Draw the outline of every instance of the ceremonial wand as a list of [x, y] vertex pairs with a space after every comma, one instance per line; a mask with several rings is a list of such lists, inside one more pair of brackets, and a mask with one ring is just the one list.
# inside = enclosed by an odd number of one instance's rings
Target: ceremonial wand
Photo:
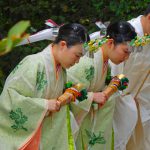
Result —
[[118, 75], [113, 77], [106, 89], [103, 91], [106, 95], [108, 98], [118, 90], [123, 90], [127, 88], [129, 81], [125, 76], [126, 75], [120, 74]]
[[66, 88], [65, 92], [57, 99], [61, 104], [61, 106], [65, 105], [71, 102], [71, 101], [74, 102], [77, 97], [81, 96], [81, 90], [83, 90], [83, 86], [84, 88], [83, 84], [79, 83], [73, 86], [72, 87], [72, 83], [70, 82], [68, 82]]

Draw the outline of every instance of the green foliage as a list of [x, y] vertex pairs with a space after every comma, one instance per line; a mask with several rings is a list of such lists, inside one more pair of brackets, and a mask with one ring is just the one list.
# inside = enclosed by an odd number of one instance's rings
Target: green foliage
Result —
[[[39, 1], [33, 0], [14, 0], [8, 1], [10, 0], [0, 1], [0, 7], [3, 9], [0, 9], [0, 21], [1, 23], [0, 30], [4, 32], [8, 30], [12, 25], [20, 20], [30, 20], [32, 24], [32, 26], [36, 29], [43, 27], [43, 24], [46, 19], [50, 18], [59, 23], [60, 24], [66, 22], [77, 22], [81, 23], [85, 25], [91, 29], [91, 25], [94, 25], [93, 22], [96, 19], [102, 19], [103, 21], [114, 20], [122, 19], [127, 20], [140, 14], [144, 11], [147, 6], [149, 2], [149, 0], [140, 0], [136, 1], [126, 0], [75, 0], [50, 0], [52, 1], [46, 0], [37, 0]], [[2, 30], [4, 29], [5, 31]]]
[[[0, 2], [0, 38], [3, 37], [3, 38], [7, 36], [7, 31], [17, 22], [21, 20], [30, 20], [31, 24], [31, 28], [28, 28], [28, 32], [32, 34], [34, 30], [40, 31], [44, 26], [44, 21], [50, 18], [59, 24], [70, 22], [77, 22], [82, 24], [86, 26], [90, 33], [99, 30], [94, 23], [95, 19], [100, 19], [103, 21], [112, 21], [120, 19], [123, 20], [128, 20], [141, 14], [146, 9], [148, 4], [149, 4], [149, 0], [92, 0], [35, 0], [4, 0]], [[0, 67], [3, 73], [5, 78], [19, 61], [25, 56], [42, 50], [49, 42], [40, 42], [30, 45], [17, 47], [13, 50], [13, 54], [12, 52], [7, 55], [0, 58]], [[1, 77], [0, 80], [1, 82]]]
[[8, 37], [4, 39], [3, 38], [0, 42], [0, 56], [5, 54], [11, 51], [11, 49], [21, 42], [26, 36], [24, 33], [27, 28], [27, 26], [28, 28], [30, 24], [29, 21], [20, 21], [11, 28], [8, 33]]

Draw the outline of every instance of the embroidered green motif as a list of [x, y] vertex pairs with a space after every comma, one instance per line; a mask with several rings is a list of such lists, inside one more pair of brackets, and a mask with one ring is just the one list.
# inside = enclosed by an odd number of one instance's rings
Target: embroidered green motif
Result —
[[14, 74], [23, 63], [24, 62], [21, 62], [13, 69], [12, 73]]
[[103, 136], [103, 132], [100, 131], [98, 135], [97, 135], [93, 132], [91, 132], [85, 129], [86, 133], [89, 138], [89, 143], [88, 150], [90, 150], [92, 146], [93, 146], [97, 143], [98, 144], [105, 144], [106, 142], [105, 138]]
[[28, 129], [23, 126], [28, 119], [27, 116], [23, 115], [22, 110], [21, 112], [21, 108], [17, 108], [15, 111], [11, 110], [9, 114], [9, 117], [16, 122], [13, 123], [15, 124], [10, 127], [12, 128], [16, 131], [20, 129], [22, 129], [26, 131], [28, 131], [26, 130]]
[[94, 78], [94, 67], [92, 65], [89, 69], [85, 69], [86, 78], [89, 82], [90, 81]]
[[43, 72], [37, 72], [37, 89], [38, 91], [44, 88], [44, 87], [47, 83], [47, 82], [44, 78], [44, 74], [46, 73]]
[[112, 79], [111, 72], [111, 68], [108, 64], [107, 74], [105, 82], [106, 85], [110, 85], [109, 84]]

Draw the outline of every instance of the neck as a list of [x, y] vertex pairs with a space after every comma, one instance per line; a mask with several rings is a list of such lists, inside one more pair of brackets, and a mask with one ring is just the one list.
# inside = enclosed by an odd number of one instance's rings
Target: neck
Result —
[[52, 44], [52, 51], [55, 62], [56, 66], [60, 65], [58, 57], [58, 49], [59, 49], [58, 45], [54, 44]]
[[146, 29], [146, 18], [147, 20], [146, 16], [142, 16], [141, 18], [141, 22], [143, 30], [144, 35], [147, 33], [145, 29]]
[[106, 45], [107, 44], [103, 44], [103, 46], [101, 47], [103, 54], [103, 60], [104, 62], [108, 61], [108, 50], [106, 49], [108, 49]]

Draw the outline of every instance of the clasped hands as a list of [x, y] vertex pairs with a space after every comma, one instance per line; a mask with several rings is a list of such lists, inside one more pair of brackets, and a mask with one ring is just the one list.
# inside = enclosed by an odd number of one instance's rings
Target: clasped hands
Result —
[[[100, 108], [105, 104], [108, 99], [108, 96], [103, 92], [95, 92], [93, 95], [93, 102], [97, 103], [99, 105], [99, 109]], [[60, 110], [61, 106], [61, 102], [59, 100], [55, 99], [52, 99], [48, 100], [48, 110], [51, 112], [58, 112]], [[71, 93], [70, 96], [67, 101], [67, 103], [71, 102], [71, 101], [73, 97], [73, 96]]]

